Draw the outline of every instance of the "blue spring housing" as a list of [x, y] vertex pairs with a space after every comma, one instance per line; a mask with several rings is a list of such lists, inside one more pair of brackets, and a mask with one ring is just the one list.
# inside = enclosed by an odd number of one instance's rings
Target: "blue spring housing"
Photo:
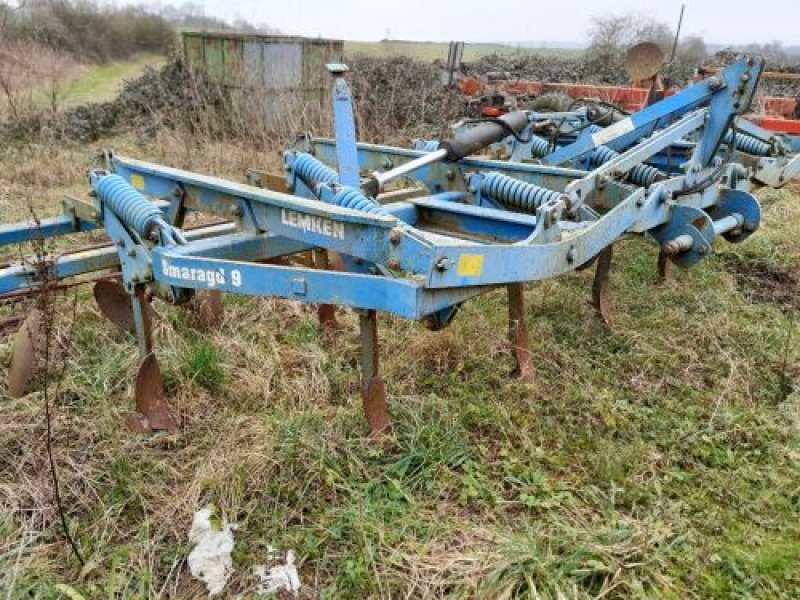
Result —
[[544, 202], [558, 199], [561, 194], [557, 192], [504, 175], [498, 172], [491, 172], [486, 175], [481, 184], [481, 192], [500, 204], [524, 212], [534, 213]]
[[532, 134], [530, 138], [531, 152], [531, 156], [535, 158], [542, 158], [551, 152], [551, 143], [546, 139]]
[[734, 135], [733, 130], [728, 130], [725, 135], [724, 140], [724, 144], [730, 144], [733, 138], [736, 149], [755, 156], [769, 156], [772, 147], [767, 143], [760, 140], [746, 133], [738, 132]]
[[[293, 164], [294, 171], [306, 184], [313, 188], [318, 184], [322, 184], [330, 186], [338, 185], [339, 181], [338, 173], [310, 154], [304, 153], [298, 153]], [[381, 205], [366, 196], [359, 190], [349, 187], [342, 186], [335, 193], [331, 201], [332, 203], [342, 207], [374, 214], [391, 215]]]
[[[648, 187], [654, 183], [662, 174], [658, 169], [641, 163], [628, 172], [628, 180], [636, 185], [644, 187]], [[619, 156], [620, 153], [606, 146], [598, 146], [589, 156], [589, 160], [593, 166], [599, 166], [608, 162]], [[592, 124], [587, 129], [590, 134], [594, 134], [604, 129], [597, 125]]]
[[[658, 180], [662, 174], [659, 170], [651, 166], [644, 164], [639, 164], [632, 168], [627, 175], [628, 180], [636, 185], [644, 187], [648, 187]], [[595, 166], [599, 166], [608, 162], [618, 157], [620, 153], [606, 146], [600, 146], [590, 153], [590, 161]]]
[[389, 212], [382, 206], [356, 189], [349, 187], [342, 186], [336, 192], [333, 198], [333, 203], [342, 207], [374, 214], [378, 214], [386, 216], [391, 216]]
[[297, 153], [293, 165], [294, 170], [297, 176], [303, 180], [306, 184], [312, 187], [318, 184], [334, 185], [339, 183], [339, 177], [337, 172], [310, 154], [304, 153]]
[[116, 174], [110, 174], [99, 178], [96, 185], [96, 191], [99, 199], [108, 208], [125, 224], [130, 227], [141, 237], [147, 237], [155, 224], [163, 220], [163, 215], [160, 209], [148, 200], [122, 177]]

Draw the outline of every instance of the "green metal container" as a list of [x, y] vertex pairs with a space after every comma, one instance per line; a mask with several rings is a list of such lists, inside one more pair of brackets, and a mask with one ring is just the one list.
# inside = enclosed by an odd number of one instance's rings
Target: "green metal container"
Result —
[[327, 105], [333, 78], [326, 72], [325, 64], [342, 62], [343, 42], [339, 40], [285, 36], [198, 32], [183, 32], [184, 57], [191, 68], [203, 70], [213, 81], [239, 90], [234, 95], [241, 103], [252, 106], [256, 103], [266, 125], [283, 129], [324, 126], [328, 112]]
[[197, 32], [183, 32], [184, 56], [190, 66], [203, 69], [214, 81], [231, 85], [251, 85], [258, 84], [268, 89], [305, 91], [317, 91], [328, 88], [330, 82], [323, 65], [330, 62], [341, 62], [343, 53], [343, 42], [339, 40], [285, 36]]

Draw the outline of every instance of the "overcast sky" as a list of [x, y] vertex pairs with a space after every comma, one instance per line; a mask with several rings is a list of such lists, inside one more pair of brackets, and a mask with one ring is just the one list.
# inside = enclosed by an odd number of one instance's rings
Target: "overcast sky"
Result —
[[232, 19], [240, 17], [252, 22], [268, 24], [290, 34], [362, 40], [378, 40], [388, 36], [394, 39], [445, 41], [449, 40], [519, 42], [554, 41], [584, 42], [592, 17], [599, 14], [639, 12], [675, 26], [682, 1], [687, 5], [683, 33], [699, 34], [711, 43], [736, 43], [782, 41], [784, 45], [800, 45], [800, 0], [468, 0], [194, 0], [204, 6], [205, 13]]

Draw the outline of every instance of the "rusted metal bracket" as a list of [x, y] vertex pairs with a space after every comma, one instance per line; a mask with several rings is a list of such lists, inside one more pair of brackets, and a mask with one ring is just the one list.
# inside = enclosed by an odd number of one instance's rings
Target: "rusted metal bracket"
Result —
[[613, 244], [608, 246], [598, 254], [595, 275], [592, 287], [592, 302], [600, 318], [604, 324], [609, 325], [612, 320], [612, 310], [610, 301], [609, 286], [610, 269], [613, 255]]
[[525, 316], [524, 287], [522, 282], [506, 285], [508, 297], [508, 313], [509, 319], [508, 332], [509, 340], [515, 362], [515, 367], [510, 376], [533, 382], [536, 376], [535, 368], [531, 365], [528, 333]]
[[[331, 304], [318, 304], [317, 309], [318, 319], [321, 326], [325, 329], [332, 329], [337, 327], [336, 313], [335, 306]], [[318, 269], [329, 269], [331, 266], [327, 250], [319, 248], [313, 251], [312, 258], [313, 266]]]
[[662, 250], [660, 250], [658, 256], [657, 268], [658, 276], [658, 282], [663, 283], [669, 281], [672, 276], [672, 272], [673, 264], [668, 254]]
[[377, 319], [377, 312], [373, 310], [364, 310], [359, 313], [362, 373], [361, 391], [365, 416], [373, 438], [388, 433], [391, 428], [391, 420], [386, 399], [386, 394], [384, 381], [379, 372], [379, 349]]

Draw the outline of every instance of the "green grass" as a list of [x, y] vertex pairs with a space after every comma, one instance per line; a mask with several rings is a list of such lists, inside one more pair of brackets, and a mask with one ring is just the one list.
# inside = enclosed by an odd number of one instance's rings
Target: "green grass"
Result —
[[[432, 61], [437, 59], [446, 60], [448, 52], [448, 42], [425, 42], [391, 41], [367, 42], [345, 41], [344, 48], [345, 55], [364, 54], [369, 56], [378, 57], [408, 56], [419, 60]], [[583, 51], [579, 49], [541, 48], [531, 48], [495, 43], [465, 43], [463, 59], [466, 63], [490, 54], [533, 54], [545, 56], [572, 57], [581, 55]]]
[[[393, 437], [385, 445], [369, 441], [360, 408], [357, 320], [352, 312], [339, 310], [342, 328], [333, 336], [319, 334], [313, 309], [284, 301], [229, 296], [221, 329], [204, 335], [190, 330], [181, 308], [157, 303], [157, 349], [172, 408], [183, 420], [183, 431], [175, 436], [136, 436], [119, 425], [131, 405], [137, 360], [133, 339], [104, 321], [83, 289], [74, 321], [65, 299], [60, 331], [67, 366], [54, 421], [55, 452], [68, 519], [90, 566], [81, 570], [69, 553], [58, 526], [44, 453], [41, 395], [0, 402], [0, 587], [12, 598], [60, 598], [56, 584], [67, 584], [87, 598], [199, 597], [204, 589], [187, 574], [188, 531], [194, 510], [213, 503], [229, 521], [236, 521], [235, 572], [224, 597], [252, 597], [251, 565], [265, 562], [268, 546], [297, 552], [305, 598], [800, 598], [799, 513], [800, 335], [786, 341], [793, 322], [783, 294], [765, 294], [766, 277], [748, 277], [748, 265], [766, 264], [797, 277], [800, 272], [800, 195], [794, 190], [762, 191], [764, 226], [742, 246], [719, 245], [718, 254], [662, 285], [656, 284], [654, 245], [636, 237], [618, 244], [611, 278], [615, 320], [611, 328], [601, 327], [587, 303], [592, 273], [584, 271], [526, 287], [527, 312], [538, 379], [533, 385], [507, 378], [512, 366], [505, 339], [506, 301], [501, 291], [467, 303], [449, 329], [436, 333], [395, 317], [381, 316], [382, 363], [395, 425]], [[23, 215], [28, 197], [42, 214], [54, 211], [58, 196], [84, 188], [82, 166], [92, 147], [5, 147], [0, 155], [0, 203], [9, 214]], [[241, 177], [242, 155], [258, 164], [253, 149], [195, 143], [193, 152], [169, 154], [169, 144], [115, 138], [102, 143], [126, 154], [235, 178]]]
[[127, 61], [92, 66], [80, 76], [65, 83], [63, 87], [63, 102], [67, 105], [72, 105], [111, 100], [117, 95], [123, 82], [138, 77], [148, 67], [158, 68], [165, 63], [165, 57], [156, 54], [142, 53]]
[[[158, 68], [166, 62], [165, 57], [150, 53], [140, 53], [130, 60], [98, 65], [90, 65], [74, 69], [72, 74], [68, 74], [56, 83], [56, 102], [58, 109], [82, 104], [112, 100], [119, 92], [124, 81], [136, 78], [148, 67]], [[44, 85], [38, 88], [20, 92], [25, 101], [24, 110], [52, 108], [52, 85]]]

